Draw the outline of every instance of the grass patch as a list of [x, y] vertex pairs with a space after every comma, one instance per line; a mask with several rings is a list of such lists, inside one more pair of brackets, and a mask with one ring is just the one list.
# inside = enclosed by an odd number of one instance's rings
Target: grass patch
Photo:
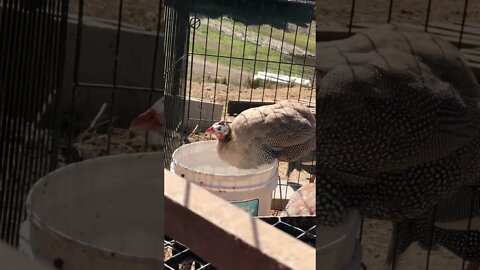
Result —
[[[206, 60], [214, 63], [218, 63], [242, 70], [254, 74], [260, 71], [264, 71], [286, 75], [312, 79], [314, 75], [314, 67], [303, 67], [303, 56], [298, 56], [294, 57], [292, 65], [292, 55], [286, 54], [272, 48], [274, 45], [280, 50], [280, 45], [283, 38], [285, 44], [293, 45], [295, 41], [296, 47], [305, 50], [308, 42], [308, 51], [314, 53], [315, 49], [315, 38], [313, 35], [309, 38], [305, 29], [303, 28], [295, 33], [289, 32], [266, 25], [259, 26], [246, 26], [243, 24], [224, 17], [222, 23], [222, 32], [220, 32], [220, 19], [212, 19], [202, 18], [200, 27], [191, 31], [189, 51], [199, 54], [207, 54]], [[275, 43], [268, 47], [270, 38], [270, 34]], [[257, 40], [257, 35], [262, 42], [253, 42], [252, 37]], [[244, 36], [248, 32], [247, 40], [243, 40], [240, 35]]]

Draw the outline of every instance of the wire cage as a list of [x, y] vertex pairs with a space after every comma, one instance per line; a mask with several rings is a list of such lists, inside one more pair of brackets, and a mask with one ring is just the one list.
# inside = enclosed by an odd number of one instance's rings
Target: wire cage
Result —
[[[74, 0], [52, 1], [29, 5], [26, 1], [2, 1], [0, 37], [1, 77], [1, 123], [0, 160], [1, 184], [0, 227], [1, 237], [13, 245], [17, 245], [20, 225], [25, 218], [23, 201], [32, 183], [52, 170], [71, 163], [102, 156], [149, 151], [165, 151], [165, 167], [169, 166], [173, 151], [182, 144], [201, 139], [204, 128], [220, 117], [232, 117], [245, 108], [285, 99], [296, 99], [315, 109], [314, 62], [315, 50], [313, 1], [226, 1], [124, 0], [112, 1]], [[141, 134], [131, 132], [128, 128], [132, 120], [162, 96], [165, 96], [166, 131], [164, 138], [151, 133]], [[279, 220], [270, 224], [285, 230], [306, 241], [313, 241], [312, 218], [302, 226], [297, 221]], [[238, 12], [238, 6], [251, 8], [252, 13]], [[220, 108], [208, 109], [209, 104], [219, 104]], [[270, 73], [257, 80], [258, 72]], [[270, 15], [272, 9], [280, 15]]]
[[162, 150], [164, 146], [164, 138], [152, 133], [142, 134], [133, 134], [128, 129], [131, 121], [140, 113], [165, 94], [165, 65], [169, 60], [164, 51], [165, 34], [164, 5], [163, 1], [150, 2], [148, 6], [151, 16], [148, 21], [142, 16], [128, 16], [134, 4], [129, 1], [106, 1], [99, 3], [81, 1], [70, 1], [69, 34], [67, 53], [65, 85], [72, 86], [65, 89], [65, 98], [63, 103], [61, 132], [63, 141], [60, 147], [64, 163], [68, 163], [105, 155]]
[[[171, 270], [178, 269], [192, 269], [213, 270], [217, 269], [213, 265], [194, 254], [190, 249], [181, 243], [165, 235], [164, 245], [165, 255], [165, 269]], [[316, 230], [315, 232], [316, 224], [315, 217], [311, 216], [305, 217], [275, 217], [258, 217], [262, 220], [281, 230], [306, 243], [315, 248], [316, 240]]]
[[24, 207], [25, 198], [30, 187], [37, 179], [57, 166], [57, 159], [59, 134], [58, 129], [60, 119], [58, 114], [61, 96], [66, 36], [66, 24], [68, 1], [0, 1], [0, 8], [0, 239], [14, 246], [18, 245], [19, 225], [25, 216]]
[[[376, 25], [389, 23], [404, 24], [413, 29], [432, 33], [448, 41], [457, 46], [469, 62], [469, 66], [478, 79], [480, 75], [479, 65], [480, 61], [480, 32], [479, 15], [480, 9], [477, 3], [470, 1], [431, 0], [419, 1], [398, 0], [384, 1], [362, 1], [348, 0], [334, 1], [326, 0], [317, 2], [316, 15], [317, 21], [316, 38], [317, 42], [334, 40], [346, 38], [363, 29], [369, 28]], [[463, 269], [467, 262], [442, 246], [430, 247], [423, 249], [414, 243], [401, 258], [397, 267], [393, 265], [391, 269]], [[363, 219], [360, 231], [360, 238], [363, 248], [363, 261], [369, 269], [383, 269], [386, 257], [392, 226], [390, 222], [368, 219]], [[473, 242], [474, 233], [464, 237], [472, 237], [470, 241], [471, 255], [478, 259], [479, 254], [477, 246]], [[461, 229], [467, 231], [471, 229], [469, 225]], [[469, 221], [464, 224], [472, 224], [471, 216]], [[474, 211], [476, 206], [472, 205]]]
[[174, 54], [164, 50], [165, 30], [165, 6], [162, 0], [145, 2], [143, 8], [148, 10], [148, 16], [128, 14], [136, 4], [131, 1], [104, 1], [100, 2], [67, 0], [29, 1], [1, 1], [0, 23], [0, 73], [0, 195], [0, 239], [14, 246], [18, 246], [20, 226], [25, 219], [25, 198], [33, 183], [52, 170], [70, 163], [101, 156], [135, 152], [163, 150], [164, 138], [153, 134], [134, 134], [127, 129], [135, 116], [144, 111], [168, 89], [181, 79], [168, 77], [168, 84], [165, 88], [164, 66], [173, 62]]
[[[215, 122], [222, 120], [230, 121], [245, 109], [270, 104], [287, 99], [296, 100], [303, 103], [315, 113], [315, 38], [314, 1], [284, 1], [278, 0], [246, 1], [192, 0], [192, 8], [190, 14], [190, 29], [188, 55], [188, 69], [187, 73], [184, 136], [187, 142], [209, 140], [213, 138], [204, 134], [205, 130]], [[280, 197], [285, 198], [294, 193], [285, 187], [290, 186], [294, 189], [307, 182], [311, 175], [305, 172], [293, 172], [288, 180], [286, 176], [287, 164], [282, 162], [279, 168], [280, 177], [279, 184], [282, 188], [277, 191], [284, 191]]]
[[165, 49], [166, 53], [165, 66], [168, 67], [165, 73], [165, 89], [166, 99], [165, 104], [166, 118], [165, 157], [165, 165], [167, 169], [170, 165], [172, 155], [175, 149], [184, 144], [183, 135], [184, 119], [183, 119], [185, 104], [187, 67], [188, 57], [187, 59], [188, 47], [189, 20], [190, 1], [178, 1], [166, 0], [165, 19], [166, 24]]
[[[178, 99], [173, 99], [172, 117], [179, 117], [172, 121], [170, 138], [166, 138], [166, 159], [171, 162], [169, 155], [182, 144], [214, 139], [203, 132], [214, 123], [223, 119], [230, 121], [243, 110], [253, 107], [270, 104], [287, 99], [293, 99], [305, 104], [315, 113], [315, 40], [314, 1], [285, 1], [273, 0], [251, 1], [191, 0], [188, 15], [188, 30], [183, 27], [184, 19], [175, 26], [188, 34], [185, 58], [183, 48], [177, 48], [176, 65], [183, 65], [183, 61], [187, 59], [185, 79], [184, 92], [180, 89]], [[165, 246], [165, 269], [191, 268], [193, 263], [196, 269], [216, 269], [212, 265], [196, 255], [184, 245], [166, 236]], [[261, 219], [311, 245], [315, 242], [315, 218], [300, 218], [258, 217]], [[293, 190], [308, 182], [309, 175], [304, 172], [291, 174], [291, 180], [285, 177], [287, 166], [282, 163], [280, 167], [279, 187], [291, 186]], [[275, 190], [273, 195], [285, 199], [294, 192], [280, 188]], [[285, 205], [280, 203], [275, 210], [281, 210]]]

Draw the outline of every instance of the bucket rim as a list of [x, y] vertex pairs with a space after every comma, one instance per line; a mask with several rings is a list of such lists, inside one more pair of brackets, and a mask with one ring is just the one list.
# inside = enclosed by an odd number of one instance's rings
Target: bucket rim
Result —
[[256, 185], [233, 186], [224, 186], [220, 187], [218, 186], [210, 185], [203, 183], [199, 183], [195, 181], [189, 180], [202, 187], [214, 192], [219, 192], [227, 190], [230, 190], [227, 192], [241, 192], [254, 190], [259, 188], [260, 187], [264, 188], [265, 187], [270, 186], [275, 184], [275, 186], [279, 184], [278, 183], [280, 176], [276, 174], [272, 176], [267, 180], [262, 182]]
[[[210, 144], [217, 143], [216, 140], [210, 140], [206, 141], [200, 141], [182, 145], [176, 149], [175, 150], [172, 155], [172, 163], [176, 166], [189, 170], [195, 173], [195, 174], [209, 176], [209, 175], [218, 176], [222, 176], [236, 178], [241, 178], [251, 176], [258, 176], [256, 175], [267, 173], [271, 171], [273, 172], [278, 171], [279, 166], [279, 162], [278, 159], [274, 159], [270, 164], [273, 166], [263, 170], [259, 170], [258, 172], [254, 173], [237, 174], [237, 175], [226, 174], [218, 173], [220, 174], [207, 173], [196, 170], [194, 170], [183, 164], [176, 159], [175, 160], [175, 156], [181, 148], [191, 145], [196, 144], [204, 144], [208, 143]], [[229, 165], [230, 166], [234, 167], [235, 166]]]
[[91, 244], [82, 240], [76, 239], [65, 233], [45, 223], [40, 216], [35, 213], [32, 208], [32, 198], [35, 191], [50, 178], [60, 172], [66, 171], [80, 164], [85, 164], [92, 163], [104, 160], [111, 160], [128, 157], [154, 156], [160, 154], [160, 152], [139, 152], [133, 153], [102, 156], [84, 160], [68, 164], [67, 165], [56, 169], [37, 180], [32, 186], [29, 191], [26, 198], [25, 203], [26, 218], [29, 219], [30, 226], [35, 225], [54, 237], [56, 237], [68, 243], [75, 243], [81, 247], [92, 251], [104, 257], [111, 258], [111, 254], [119, 255], [123, 257], [122, 259], [130, 260], [132, 261], [140, 259], [155, 262], [161, 263], [163, 260], [148, 256], [137, 255], [120, 251], [116, 251], [112, 249]]

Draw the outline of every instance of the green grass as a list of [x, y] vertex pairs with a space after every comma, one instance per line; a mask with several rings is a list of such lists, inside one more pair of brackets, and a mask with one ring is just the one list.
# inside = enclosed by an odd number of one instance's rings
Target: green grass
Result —
[[[250, 72], [266, 71], [276, 73], [280, 70], [280, 74], [301, 77], [309, 79], [313, 78], [314, 70], [312, 67], [302, 67], [302, 60], [297, 64], [291, 64], [291, 56], [286, 54], [281, 54], [278, 50], [270, 49], [266, 46], [242, 40], [238, 37], [234, 36], [232, 41], [232, 34], [228, 34], [224, 32], [220, 33], [218, 26], [220, 23], [220, 19], [210, 19], [210, 24], [207, 29], [207, 19], [203, 17], [201, 27], [191, 31], [190, 48], [194, 53], [216, 55], [214, 56], [206, 56], [207, 60], [214, 63], [218, 62], [224, 65]], [[270, 39], [270, 31], [272, 31], [272, 38], [281, 41], [282, 37], [285, 43], [293, 44], [295, 40], [295, 32], [285, 32], [285, 38], [283, 35], [283, 29], [272, 29], [270, 26], [264, 25], [260, 27], [260, 38], [267, 41]], [[306, 49], [307, 40], [309, 45], [308, 51], [315, 52], [315, 40], [314, 36], [308, 37], [306, 33], [298, 31], [295, 45], [299, 48]], [[233, 21], [224, 17], [222, 29], [233, 29]], [[256, 38], [258, 33], [258, 26], [248, 26], [248, 32], [251, 36]], [[246, 26], [240, 23], [235, 23], [235, 33], [240, 33], [244, 34]], [[229, 59], [231, 56], [240, 59]], [[196, 36], [193, 43], [193, 35]], [[276, 63], [266, 62], [266, 61], [278, 62]], [[215, 23], [217, 27], [211, 25]], [[208, 32], [208, 41], [207, 38], [207, 30]]]
[[[281, 41], [283, 39], [285, 43], [294, 44], [298, 48], [305, 50], [307, 49], [307, 40], [308, 42], [308, 52], [315, 54], [315, 36], [312, 35], [315, 33], [315, 26], [312, 25], [312, 29], [310, 31], [310, 37], [306, 34], [297, 32], [297, 35], [294, 30], [294, 32], [289, 32], [266, 25], [262, 25], [260, 28], [260, 34], [265, 36], [269, 38], [272, 31], [272, 38], [276, 39]], [[253, 31], [258, 31], [258, 27], [256, 27]]]

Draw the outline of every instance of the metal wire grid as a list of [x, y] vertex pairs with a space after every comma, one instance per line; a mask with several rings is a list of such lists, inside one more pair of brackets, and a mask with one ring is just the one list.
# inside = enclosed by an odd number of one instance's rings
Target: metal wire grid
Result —
[[189, 21], [190, 1], [186, 0], [182, 1], [166, 0], [165, 19], [165, 64], [166, 68], [165, 75], [165, 98], [166, 123], [165, 148], [165, 165], [168, 169], [170, 165], [173, 152], [184, 143], [184, 113], [186, 89], [187, 63], [188, 60], [187, 53], [189, 38]]
[[1, 13], [0, 32], [0, 238], [13, 246], [17, 246], [19, 226], [24, 217], [24, 203], [27, 192], [34, 181], [56, 167], [59, 116], [58, 109], [62, 90], [63, 68], [65, 48], [68, 1], [64, 0], [32, 1], [6, 0], [0, 2]]
[[[221, 118], [231, 120], [240, 110], [230, 110], [232, 101], [243, 102], [248, 107], [268, 104], [285, 99], [294, 99], [304, 103], [315, 111], [315, 94], [313, 85], [315, 84], [315, 46], [314, 1], [287, 1], [265, 0], [239, 4], [235, 1], [224, 1], [192, 0], [192, 9], [190, 15], [190, 23], [187, 84], [184, 136], [195, 130], [199, 133], [190, 137], [190, 142], [209, 139], [200, 134], [209, 125]], [[310, 80], [310, 86], [300, 83], [296, 85], [253, 79], [257, 72], [268, 72], [278, 76], [298, 77], [303, 80]], [[301, 175], [293, 171], [290, 183], [299, 183]], [[280, 181], [281, 187], [289, 184], [284, 181]], [[222, 106], [223, 110], [211, 105], [218, 104]], [[191, 109], [198, 105], [198, 109], [195, 113]], [[256, 105], [247, 103], [260, 100]], [[288, 190], [280, 196], [288, 196]]]
[[[260, 219], [285, 232], [315, 248], [316, 238], [316, 224], [315, 217], [274, 217], [268, 216], [266, 217], [257, 217]], [[165, 269], [171, 270], [184, 269], [191, 269], [190, 265], [194, 264], [194, 269], [211, 270], [216, 270], [213, 266], [192, 252], [189, 248], [177, 241], [165, 235], [164, 246], [164, 250], [167, 249], [171, 253], [169, 258], [164, 262]]]
[[[200, 65], [202, 88], [201, 86], [200, 108], [206, 99], [205, 83], [209, 76], [207, 69], [208, 59], [214, 63], [214, 79], [219, 76], [219, 67], [223, 62], [228, 67], [225, 104], [230, 100], [241, 100], [242, 96], [246, 96], [248, 101], [252, 101], [254, 91], [262, 91], [261, 101], [276, 101], [280, 85], [278, 81], [274, 84], [275, 90], [273, 98], [266, 98], [267, 80], [260, 84], [260, 90], [254, 90], [254, 83], [245, 86], [245, 79], [252, 79], [256, 72], [274, 70], [277, 75], [284, 73], [290, 76], [297, 74], [303, 79], [310, 79], [312, 82], [310, 88], [300, 84], [300, 91], [306, 91], [306, 103], [311, 106], [315, 103], [313, 95], [315, 79], [314, 42], [315, 31], [312, 30], [312, 25], [314, 2], [308, 1], [281, 1], [267, 0], [257, 1], [253, 7], [243, 6], [240, 10], [235, 12], [236, 7], [232, 8], [228, 1], [216, 1], [214, 6], [201, 5], [209, 1], [194, 0], [191, 16], [191, 28], [189, 59], [190, 57], [188, 91], [188, 100], [190, 104], [192, 97], [192, 86], [194, 79], [193, 73], [196, 68], [193, 64], [195, 55], [204, 59]], [[230, 79], [234, 68], [240, 69], [240, 76], [238, 88], [248, 91], [247, 95], [241, 95], [240, 91], [234, 96], [229, 95], [234, 87]], [[285, 13], [285, 8], [298, 7], [297, 14], [301, 12], [300, 18], [283, 18], [276, 14], [271, 16], [265, 15], [280, 10]], [[213, 115], [204, 115], [200, 113], [199, 118], [190, 117], [190, 110], [187, 110], [187, 121], [215, 122]], [[305, 23], [307, 30], [305, 44], [298, 45], [300, 37], [301, 23]], [[216, 88], [222, 83], [214, 80], [214, 92], [212, 102], [218, 102], [217, 95], [220, 91]], [[255, 51], [253, 56], [246, 54], [250, 42]], [[287, 93], [286, 98], [302, 100], [301, 93], [296, 97]], [[261, 42], [261, 32], [265, 32], [268, 41]], [[272, 41], [276, 41], [279, 37], [280, 49], [274, 47]], [[288, 28], [289, 20], [295, 25], [293, 30]], [[257, 26], [264, 24], [270, 25], [267, 30]], [[240, 35], [243, 44], [239, 44], [235, 38]], [[237, 44], [243, 47], [235, 53]], [[280, 3], [289, 3], [289, 6], [281, 6]], [[305, 53], [295, 53], [295, 50], [301, 50]], [[289, 84], [285, 87], [289, 90], [293, 87]], [[266, 47], [267, 52], [261, 51], [262, 47]], [[226, 109], [223, 113], [223, 117], [227, 116]], [[247, 66], [253, 63], [253, 69]], [[274, 55], [279, 52], [280, 56]], [[219, 20], [214, 18], [220, 16]], [[290, 51], [286, 48], [290, 46]], [[279, 25], [283, 26], [282, 30]]]
[[[75, 36], [73, 78], [72, 94], [71, 94], [69, 118], [71, 122], [69, 126], [66, 142], [67, 163], [75, 162], [75, 152], [73, 148], [74, 140], [78, 133], [73, 122], [78, 112], [81, 108], [77, 106], [77, 96], [87, 91], [104, 90], [110, 90], [110, 97], [108, 101], [107, 124], [107, 142], [105, 146], [105, 154], [108, 155], [112, 153], [112, 145], [111, 141], [114, 124], [114, 109], [116, 106], [116, 99], [117, 93], [121, 91], [142, 93], [148, 93], [148, 103], [145, 107], [146, 110], [149, 104], [154, 104], [154, 94], [158, 96], [164, 94], [164, 86], [157, 87], [157, 77], [164, 78], [163, 69], [163, 62], [160, 66], [158, 59], [162, 59], [165, 53], [162, 46], [164, 45], [162, 37], [164, 30], [165, 23], [163, 14], [164, 10], [164, 1], [158, 0], [155, 33], [155, 38], [152, 47], [152, 65], [149, 81], [133, 82], [137, 85], [127, 85], [119, 83], [120, 45], [122, 41], [122, 34], [124, 17], [124, 0], [118, 0], [118, 14], [115, 26], [116, 35], [113, 50], [114, 54], [112, 58], [113, 68], [113, 75], [110, 83], [89, 82], [80, 77], [80, 70], [82, 62], [82, 52], [83, 34], [84, 20], [85, 0], [78, 0], [78, 13], [75, 18], [77, 24]], [[145, 136], [145, 142], [144, 149], [146, 150], [149, 144], [148, 133]], [[164, 62], [168, 62], [167, 58]]]
[[[446, 38], [460, 49], [465, 48], [472, 48], [473, 45], [476, 50], [480, 47], [480, 43], [476, 44], [465, 44], [464, 40], [466, 33], [467, 21], [467, 17], [469, 10], [469, 0], [464, 0], [462, 4], [463, 6], [460, 22], [457, 22], [455, 29], [458, 31], [455, 36], [453, 33], [448, 34], [444, 34], [441, 32], [432, 31], [432, 15], [434, 4], [432, 0], [427, 0], [425, 1], [419, 1], [418, 4], [424, 4], [426, 7], [424, 22], [422, 25], [424, 32], [432, 32]], [[351, 0], [348, 21], [346, 25], [346, 37], [353, 35], [358, 26], [355, 20], [357, 14], [356, 13], [359, 1]], [[396, 23], [392, 15], [395, 10], [394, 7], [399, 0], [389, 0], [386, 4], [388, 5], [386, 21], [381, 23]], [[428, 250], [425, 262], [425, 269], [431, 269], [431, 254], [432, 248], [433, 230], [429, 230], [431, 231]], [[362, 219], [359, 234], [360, 243], [362, 241], [362, 237], [364, 234], [364, 226], [365, 220]], [[323, 36], [321, 32], [317, 32], [317, 42], [322, 41], [329, 40], [328, 36]], [[473, 204], [470, 210], [470, 218], [469, 218], [467, 231], [470, 231], [473, 215]], [[477, 63], [469, 63], [477, 69], [473, 69], [477, 72], [476, 76], [479, 78]], [[432, 228], [435, 220], [436, 207], [434, 207], [434, 212], [431, 224]], [[479, 37], [479, 33], [474, 33], [470, 30], [467, 34]], [[462, 259], [461, 269], [465, 268], [466, 259]], [[318, 16], [322, 15], [319, 10], [317, 10], [317, 24], [319, 21]], [[322, 5], [322, 1], [317, 1], [317, 9]], [[391, 269], [396, 269], [396, 265], [392, 265]], [[378, 23], [379, 18], [375, 18], [375, 23]], [[394, 246], [396, 247], [397, 243], [395, 242]], [[460, 3], [459, 1], [454, 3]], [[466, 241], [470, 243], [472, 241]], [[468, 244], [465, 248], [468, 248]]]

